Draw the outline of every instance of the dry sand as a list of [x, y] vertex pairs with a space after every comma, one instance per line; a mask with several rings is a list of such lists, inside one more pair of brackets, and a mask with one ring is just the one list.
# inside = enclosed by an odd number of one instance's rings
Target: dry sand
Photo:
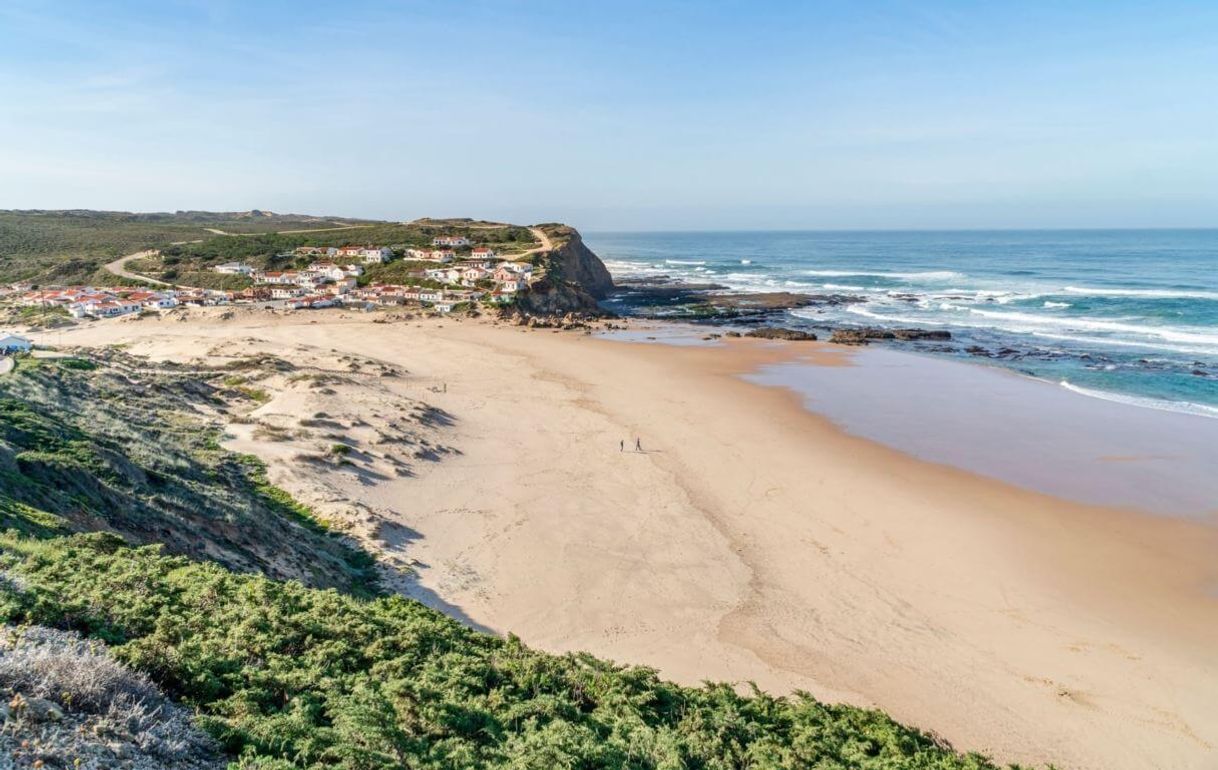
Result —
[[[418, 568], [401, 588], [470, 622], [552, 651], [585, 650], [620, 661], [650, 665], [679, 681], [750, 680], [773, 692], [804, 689], [819, 697], [881, 707], [900, 720], [936, 732], [961, 749], [985, 752], [1001, 760], [1084, 768], [1218, 768], [1218, 602], [1214, 595], [1218, 536], [1211, 525], [1071, 504], [913, 458], [847, 435], [802, 409], [792, 393], [745, 383], [736, 376], [759, 363], [803, 356], [823, 365], [849, 365], [849, 354], [818, 345], [735, 340], [721, 349], [631, 345], [589, 337], [454, 320], [373, 324], [366, 315], [332, 311], [286, 315], [246, 311], [229, 318], [193, 310], [188, 320], [102, 322], [35, 340], [68, 344], [131, 343], [131, 351], [184, 360], [229, 343], [337, 366], [343, 354], [382, 360], [401, 370], [397, 377], [353, 378], [323, 394], [284, 384], [253, 418], [291, 423], [322, 410], [346, 427], [359, 449], [354, 465], [319, 467], [296, 459], [317, 436], [268, 443], [236, 425], [234, 446], [268, 458], [273, 481], [347, 519], [389, 559]], [[376, 439], [396, 413], [426, 404], [445, 417], [401, 440], [441, 445], [439, 460], [408, 457], [405, 477]], [[646, 452], [629, 451], [638, 436]]]

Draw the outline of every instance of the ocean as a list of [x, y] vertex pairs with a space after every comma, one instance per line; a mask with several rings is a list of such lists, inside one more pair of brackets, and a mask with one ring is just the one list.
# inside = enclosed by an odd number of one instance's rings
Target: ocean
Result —
[[[584, 240], [605, 262], [616, 280], [645, 279], [717, 284], [726, 293], [786, 292], [847, 295], [852, 302], [785, 310], [772, 323], [817, 330], [848, 327], [920, 328], [951, 331], [953, 343], [900, 343], [905, 349], [1007, 367], [1089, 396], [1218, 418], [1218, 230], [1083, 230], [1077, 231], [743, 232], [588, 233]], [[641, 311], [628, 289], [610, 299], [607, 306], [624, 314]]]

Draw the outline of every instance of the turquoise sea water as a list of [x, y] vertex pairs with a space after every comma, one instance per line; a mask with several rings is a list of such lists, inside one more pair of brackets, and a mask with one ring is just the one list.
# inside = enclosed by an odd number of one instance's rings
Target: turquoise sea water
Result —
[[[584, 237], [618, 279], [667, 276], [678, 281], [720, 284], [729, 292], [784, 291], [858, 296], [866, 301], [841, 306], [792, 309], [776, 322], [821, 329], [850, 326], [915, 327], [950, 330], [955, 338], [950, 352], [933, 345], [906, 345], [930, 353], [1003, 365], [1089, 395], [1218, 418], [1218, 230], [1157, 230], [1151, 231], [770, 232], [593, 233]], [[633, 308], [628, 291], [610, 300], [609, 306], [626, 314]], [[974, 344], [999, 357], [982, 357], [965, 351]]]

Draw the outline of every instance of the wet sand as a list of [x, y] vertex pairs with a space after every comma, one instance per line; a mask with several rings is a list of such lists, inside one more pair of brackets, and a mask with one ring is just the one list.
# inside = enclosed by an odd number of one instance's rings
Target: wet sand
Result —
[[867, 348], [852, 353], [851, 366], [831, 368], [790, 363], [765, 366], [745, 378], [759, 384], [789, 388], [800, 395], [809, 409], [826, 416], [849, 433], [880, 442], [929, 461], [944, 463], [1036, 491], [1084, 503], [1130, 508], [1164, 514], [1214, 518], [1218, 509], [1218, 418], [1162, 411], [1083, 396], [1050, 383], [1017, 375], [1007, 370], [881, 348]]
[[[383, 548], [408, 554], [419, 567], [412, 593], [476, 624], [550, 650], [585, 650], [624, 662], [647, 664], [680, 681], [751, 680], [774, 692], [804, 689], [822, 698], [881, 707], [898, 719], [939, 733], [961, 749], [987, 752], [1002, 760], [1083, 768], [1212, 768], [1218, 755], [1218, 563], [1218, 535], [1210, 522], [1073, 502], [923, 459], [854, 435], [804, 408], [804, 397], [789, 389], [746, 382], [743, 375], [797, 361], [835, 371], [851, 368], [853, 353], [821, 344], [730, 340], [716, 346], [627, 344], [587, 336], [451, 320], [373, 325], [364, 317], [327, 312], [275, 315], [238, 312], [234, 318], [104, 323], [62, 334], [64, 344], [132, 343], [131, 351], [188, 359], [222, 340], [241, 337], [286, 354], [295, 349], [335, 351], [388, 360], [407, 374], [378, 384], [396, 396], [432, 403], [454, 418], [443, 439], [461, 452], [406, 477], [370, 482], [354, 473], [297, 467], [287, 455], [251, 444], [271, 462], [271, 480], [306, 496], [322, 482], [396, 526]], [[260, 409], [289, 413], [300, 406], [278, 396]], [[645, 452], [618, 451], [641, 437]]]

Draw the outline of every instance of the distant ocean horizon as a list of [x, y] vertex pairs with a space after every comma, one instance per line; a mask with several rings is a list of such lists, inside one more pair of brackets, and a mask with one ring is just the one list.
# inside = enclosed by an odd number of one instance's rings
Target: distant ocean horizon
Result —
[[[774, 321], [803, 328], [914, 327], [951, 331], [952, 345], [908, 345], [926, 353], [1001, 365], [1086, 395], [1218, 418], [1218, 229], [1048, 230], [892, 230], [585, 232], [585, 241], [603, 259], [615, 279], [663, 279], [722, 286], [727, 293], [785, 292], [846, 295], [862, 300], [836, 306], [817, 306], [786, 311]], [[629, 291], [610, 301], [616, 309], [631, 312]]]

